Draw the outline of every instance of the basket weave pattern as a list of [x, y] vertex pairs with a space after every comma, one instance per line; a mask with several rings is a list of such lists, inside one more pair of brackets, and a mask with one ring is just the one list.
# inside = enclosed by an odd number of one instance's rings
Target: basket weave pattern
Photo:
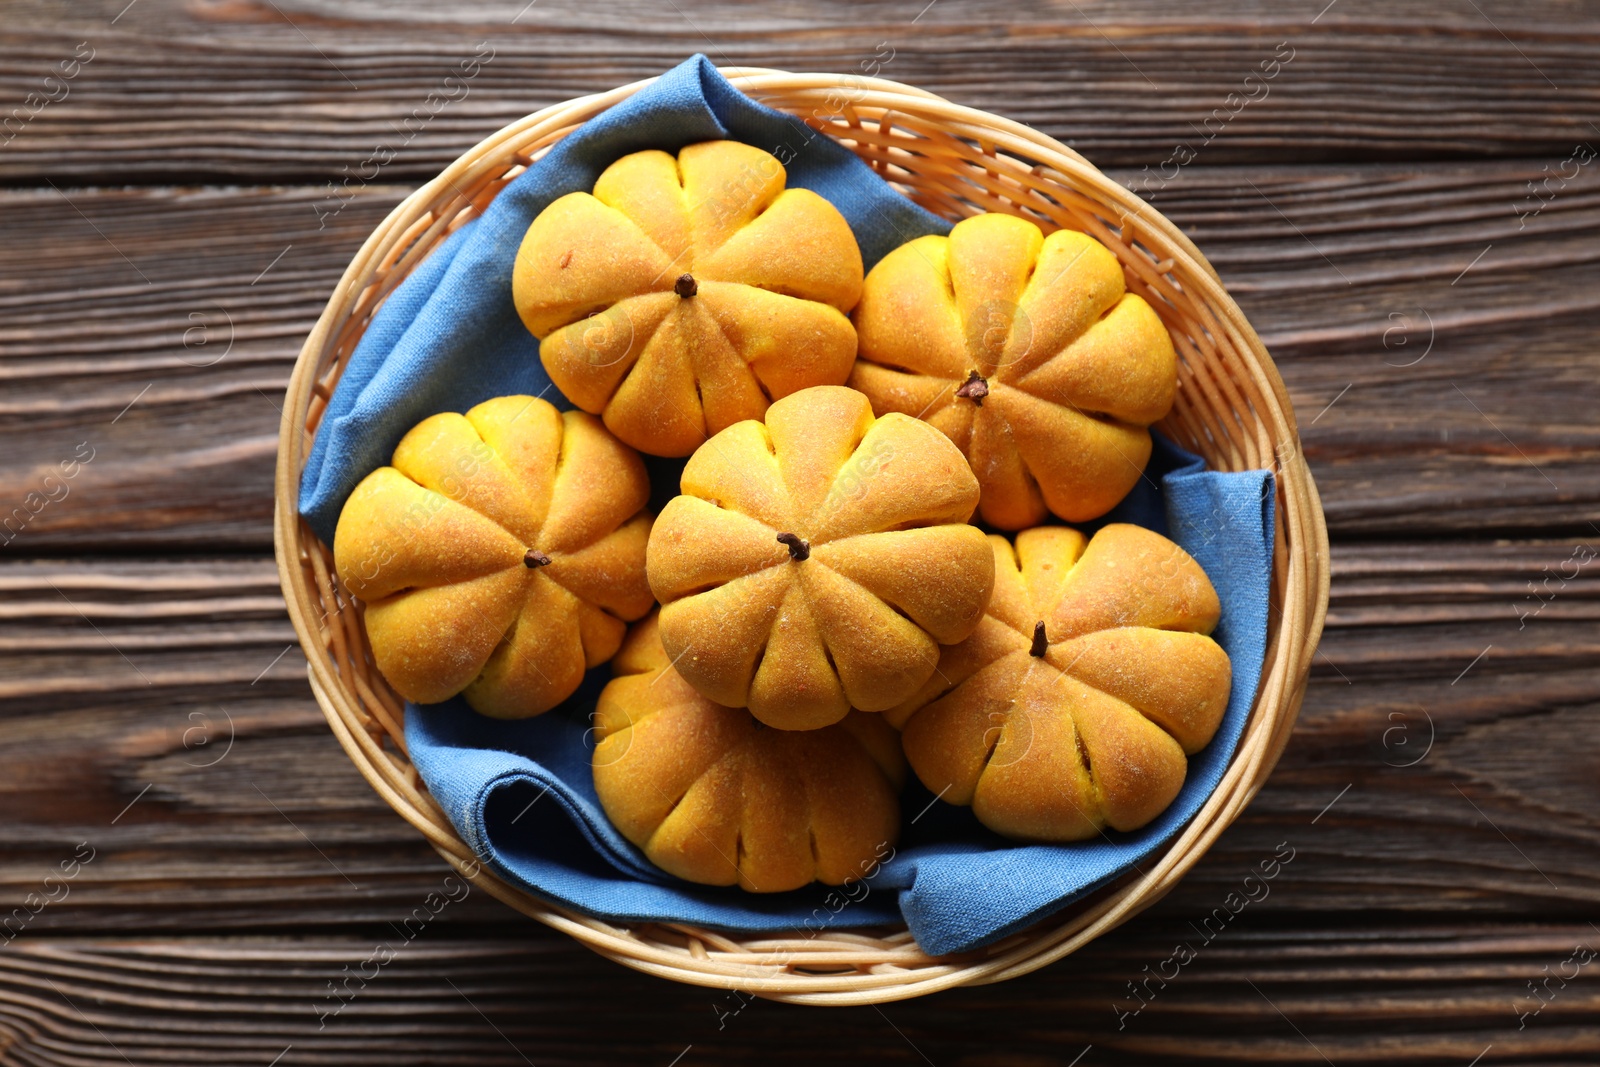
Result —
[[1176, 405], [1158, 429], [1220, 471], [1272, 468], [1277, 477], [1278, 510], [1268, 639], [1262, 681], [1238, 751], [1221, 783], [1199, 813], [1151, 866], [1030, 929], [960, 957], [932, 957], [920, 951], [907, 930], [740, 937], [678, 924], [619, 925], [553, 906], [494, 876], [462, 842], [407, 759], [403, 705], [374, 667], [357, 603], [333, 574], [332, 554], [298, 516], [298, 483], [311, 443], [351, 352], [386, 296], [452, 231], [481, 212], [501, 188], [567, 132], [647, 85], [645, 81], [542, 110], [488, 137], [394, 209], [358, 252], [301, 351], [289, 383], [276, 476], [275, 539], [279, 572], [290, 615], [306, 654], [313, 691], [340, 743], [377, 792], [478, 888], [619, 962], [662, 977], [800, 1003], [846, 1005], [903, 999], [958, 985], [1002, 981], [1059, 959], [1154, 903], [1171, 889], [1253, 797], [1279, 758], [1302, 699], [1328, 599], [1328, 539], [1317, 493], [1304, 461], [1287, 392], [1262, 344], [1203, 256], [1175, 226], [1067, 147], [1022, 125], [886, 80], [732, 67], [722, 71], [745, 94], [796, 117], [794, 146], [813, 136], [829, 136], [846, 145], [913, 200], [949, 219], [995, 210], [1030, 218], [1047, 231], [1065, 227], [1091, 234], [1119, 256], [1129, 287], [1155, 307], [1172, 333], [1180, 361]]

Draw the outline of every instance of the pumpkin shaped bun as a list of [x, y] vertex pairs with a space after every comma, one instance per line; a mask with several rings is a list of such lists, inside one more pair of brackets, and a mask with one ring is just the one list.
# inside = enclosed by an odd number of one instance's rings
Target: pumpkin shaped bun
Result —
[[1061, 229], [1046, 237], [1032, 222], [997, 213], [966, 218], [946, 236], [920, 237], [885, 256], [868, 276], [855, 316], [860, 356], [848, 384], [869, 396], [876, 413], [903, 412], [926, 419], [947, 434], [968, 457], [983, 489], [979, 515], [992, 526], [1012, 531], [1040, 524], [1050, 512], [1072, 523], [1106, 514], [1138, 482], [1152, 450], [1148, 427], [1168, 413], [1176, 392], [1176, 355], [1166, 326], [1142, 298], [1126, 292], [1122, 268], [1112, 252], [1085, 234]]
[[978, 499], [978, 486], [965, 460], [949, 440], [927, 424], [898, 413], [875, 419], [865, 396], [840, 386], [810, 388], [773, 403], [763, 422], [743, 421], [719, 433], [694, 453], [682, 473], [681, 494], [664, 507], [650, 538], [647, 562], [650, 585], [661, 603], [660, 638], [681, 675], [705, 696], [725, 706], [747, 707], [759, 721], [786, 730], [816, 729], [843, 719], [850, 708], [881, 712], [909, 698], [933, 675], [941, 644], [962, 640], [977, 626], [994, 581], [993, 557], [981, 532], [966, 523]]
[[740, 142], [718, 141], [687, 146], [675, 157], [659, 150], [634, 153], [607, 167], [590, 193], [571, 193], [548, 205], [527, 230], [513, 268], [513, 298], [524, 324], [541, 342], [540, 359], [555, 385], [582, 410], [597, 414], [622, 441], [656, 456], [687, 456], [711, 434], [742, 420], [762, 417], [770, 401], [808, 386], [844, 383], [855, 356], [857, 338], [846, 315], [860, 297], [863, 268], [859, 248], [845, 218], [824, 198], [806, 189], [785, 189], [786, 171], [773, 155]]
[[1170, 805], [1186, 777], [1187, 758], [1211, 741], [1228, 703], [1232, 671], [1226, 653], [1209, 636], [1220, 616], [1219, 599], [1201, 567], [1175, 543], [1139, 526], [1113, 523], [1089, 539], [1069, 527], [1040, 527], [1018, 534], [1014, 546], [1002, 536], [989, 536], [996, 562], [995, 591], [982, 621], [969, 639], [944, 651], [937, 673], [917, 696], [884, 717], [901, 726], [905, 754], [923, 783], [951, 804], [970, 805], [981, 823], [1010, 838], [1063, 842], [1091, 838], [1108, 826], [1125, 832], [1145, 825]]
[[765, 728], [745, 710], [724, 707], [704, 698], [675, 671], [659, 637], [655, 615], [634, 626], [613, 664], [614, 678], [601, 693], [595, 715], [594, 781], [600, 802], [611, 822], [657, 866], [688, 881], [765, 892], [787, 891], [815, 881], [836, 885], [868, 876], [898, 836], [898, 794], [906, 774], [897, 734], [880, 716], [852, 712], [837, 724], [813, 731], [790, 732]]
[[377, 469], [357, 486], [341, 512], [334, 543], [335, 567], [346, 588], [365, 602], [364, 621], [378, 668], [398, 693], [415, 703], [438, 703], [461, 693], [473, 708], [489, 717], [514, 718], [538, 715], [572, 695], [586, 671], [614, 656], [630, 621], [642, 617], [654, 605], [643, 570], [651, 517], [644, 509], [650, 491], [642, 460], [587, 413], [559, 411], [539, 398], [513, 396], [490, 400], [466, 412], [431, 415], [406, 434], [395, 450], [392, 466]]

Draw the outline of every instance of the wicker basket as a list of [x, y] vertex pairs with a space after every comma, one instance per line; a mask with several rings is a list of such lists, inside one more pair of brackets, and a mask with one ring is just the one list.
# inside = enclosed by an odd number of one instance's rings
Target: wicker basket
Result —
[[501, 188], [560, 137], [649, 84], [642, 82], [545, 109], [503, 129], [476, 146], [397, 207], [362, 246], [302, 349], [289, 384], [276, 475], [275, 537], [278, 567], [291, 618], [309, 660], [311, 686], [337, 738], [372, 786], [456, 868], [493, 896], [625, 965], [667, 978], [807, 1004], [848, 1005], [892, 1001], [963, 984], [994, 982], [1024, 974], [1070, 953], [1158, 900], [1175, 885], [1258, 790], [1281, 754], [1301, 702], [1328, 601], [1328, 548], [1323, 514], [1303, 457], [1286, 389], [1262, 344], [1203, 256], [1175, 226], [1068, 148], [1022, 125], [886, 80], [739, 68], [722, 71], [745, 93], [844, 143], [919, 204], [953, 219], [986, 210], [1026, 215], [1050, 230], [1064, 226], [1089, 233], [1113, 250], [1124, 264], [1129, 289], [1145, 297], [1169, 325], [1180, 355], [1180, 389], [1162, 432], [1221, 471], [1274, 467], [1279, 496], [1268, 644], [1260, 689], [1237, 753], [1215, 793], [1155, 864], [1028, 930], [959, 957], [930, 957], [904, 930], [740, 937], [678, 924], [618, 925], [553, 906], [498, 878], [478, 863], [429, 794], [406, 756], [402, 704], [373, 667], [359, 610], [332, 573], [331, 552], [298, 517], [298, 483], [310, 444], [349, 355], [385, 296], [453, 229], [480, 213]]

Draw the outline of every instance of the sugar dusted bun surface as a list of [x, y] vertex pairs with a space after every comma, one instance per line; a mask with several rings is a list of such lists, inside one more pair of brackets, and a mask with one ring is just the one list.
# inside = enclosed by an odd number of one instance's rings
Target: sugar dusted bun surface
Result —
[[736, 885], [751, 892], [784, 892], [816, 881], [836, 885], [866, 877], [891, 853], [899, 831], [898, 794], [906, 773], [897, 735], [881, 716], [852, 712], [836, 724], [815, 731], [789, 732], [764, 727], [745, 710], [723, 707], [704, 698], [672, 668], [653, 615], [634, 627], [613, 663], [614, 677], [601, 694], [595, 716], [594, 781], [602, 806], [614, 825], [659, 867], [686, 880], [709, 885]]
[[1090, 539], [1068, 527], [1041, 527], [1021, 532], [1014, 540], [989, 536], [996, 564], [995, 589], [982, 621], [968, 639], [943, 651], [938, 670], [918, 694], [884, 716], [901, 727], [905, 754], [923, 784], [950, 803], [970, 806], [985, 826], [1014, 839], [1065, 842], [1096, 838], [1104, 829], [1135, 830], [1165, 811], [1185, 781], [1188, 756], [1204, 748], [1217, 730], [1229, 699], [1232, 670], [1227, 655], [1210, 636], [1220, 617], [1219, 598], [1201, 567], [1176, 544], [1142, 527], [1113, 523]]
[[812, 385], [844, 383], [856, 356], [856, 336], [847, 314], [860, 297], [864, 268], [854, 236], [840, 211], [813, 191], [786, 187], [786, 170], [772, 154], [737, 141], [691, 144], [675, 156], [655, 150], [630, 154], [605, 169], [591, 193], [575, 192], [553, 202], [531, 223], [514, 262], [513, 299], [523, 322], [541, 342], [540, 359], [556, 386], [580, 408], [600, 416], [621, 440], [654, 456], [686, 456], [711, 435], [741, 420], [761, 418], [771, 400]]
[[774, 402], [764, 422], [746, 421], [727, 428], [696, 451], [683, 472], [680, 495], [666, 505], [653, 528], [648, 551], [649, 581], [661, 605], [660, 636], [679, 673], [705, 696], [728, 707], [747, 707], [758, 720], [783, 730], [815, 729], [838, 721], [852, 708], [876, 712], [896, 706], [922, 687], [937, 667], [940, 645], [961, 641], [977, 626], [994, 581], [994, 558], [981, 532], [968, 524], [979, 490], [965, 459], [949, 440], [927, 424], [898, 413], [875, 419], [864, 395], [843, 387], [815, 387]]
[[1072, 523], [1107, 513], [1136, 483], [1152, 451], [1148, 427], [1168, 413], [1176, 393], [1176, 354], [1167, 328], [1145, 299], [1126, 291], [1122, 267], [1111, 252], [1088, 235], [1063, 229], [1046, 236], [1029, 220], [990, 213], [963, 220], [947, 236], [924, 236], [894, 250], [871, 270], [854, 314], [861, 354], [847, 384], [867, 394], [878, 414], [897, 411], [925, 419], [949, 436], [968, 457], [982, 487], [981, 518], [994, 527], [1013, 531], [1040, 524], [1052, 513]]
[[516, 719], [546, 712], [576, 691], [585, 671], [614, 656], [630, 621], [644, 616], [654, 604], [643, 569], [651, 517], [645, 509], [650, 489], [642, 461], [589, 414], [559, 411], [541, 399], [515, 395], [489, 400], [464, 414], [436, 414], [411, 429], [394, 452], [393, 465], [377, 469], [357, 486], [341, 512], [334, 543], [335, 567], [344, 587], [365, 603], [364, 621], [377, 667], [398, 693], [415, 703], [438, 703], [461, 693], [478, 713]]

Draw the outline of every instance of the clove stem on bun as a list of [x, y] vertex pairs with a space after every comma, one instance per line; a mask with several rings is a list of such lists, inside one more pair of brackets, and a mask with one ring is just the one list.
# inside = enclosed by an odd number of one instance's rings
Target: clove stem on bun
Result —
[[782, 532], [777, 534], [776, 540], [787, 547], [792, 560], [799, 562], [809, 558], [810, 546], [808, 542], [792, 532]]
[[976, 405], [981, 406], [983, 400], [989, 393], [989, 388], [986, 380], [981, 376], [977, 370], [971, 370], [968, 380], [955, 391], [955, 396], [972, 400]]

